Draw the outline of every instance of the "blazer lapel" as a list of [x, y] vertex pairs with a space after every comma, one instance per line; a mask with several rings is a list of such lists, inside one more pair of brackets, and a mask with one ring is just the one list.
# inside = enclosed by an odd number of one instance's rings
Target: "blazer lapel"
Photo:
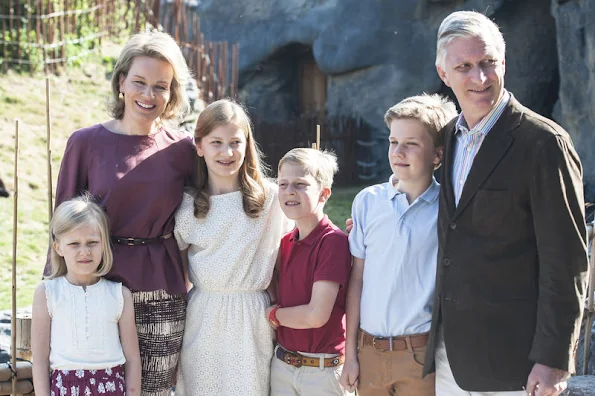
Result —
[[448, 123], [444, 130], [445, 145], [444, 150], [444, 159], [441, 171], [441, 187], [442, 185], [441, 193], [445, 198], [447, 214], [451, 219], [455, 211], [454, 189], [452, 183], [453, 166], [454, 162], [455, 132], [457, 117], [455, 119]]
[[464, 185], [460, 199], [454, 213], [453, 218], [458, 216], [466, 207], [470, 202], [479, 188], [488, 178], [494, 169], [505, 155], [513, 141], [513, 139], [510, 132], [519, 126], [522, 113], [522, 107], [511, 94], [510, 100], [504, 111], [496, 123], [488, 133], [485, 138], [474, 160]]

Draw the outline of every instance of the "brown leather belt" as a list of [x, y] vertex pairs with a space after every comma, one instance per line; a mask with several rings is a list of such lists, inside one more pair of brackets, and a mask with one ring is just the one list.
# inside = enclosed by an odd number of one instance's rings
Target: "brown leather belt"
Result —
[[158, 243], [164, 240], [171, 238], [173, 234], [171, 232], [164, 235], [152, 238], [130, 238], [113, 236], [110, 238], [113, 243], [121, 244], [130, 246], [151, 244], [154, 243]]
[[377, 337], [364, 331], [359, 329], [358, 334], [359, 346], [370, 346], [382, 352], [389, 351], [402, 351], [407, 350], [410, 348], [422, 347], [427, 345], [429, 337], [429, 333], [402, 336], [384, 337]]
[[[288, 351], [283, 348], [279, 346], [276, 351], [276, 357], [280, 360], [286, 363], [294, 366], [298, 368], [302, 366], [315, 367], [320, 367], [320, 358], [314, 357], [309, 357], [301, 354]], [[345, 359], [343, 354], [339, 356], [328, 358], [324, 358], [324, 368], [335, 367], [343, 364]]]

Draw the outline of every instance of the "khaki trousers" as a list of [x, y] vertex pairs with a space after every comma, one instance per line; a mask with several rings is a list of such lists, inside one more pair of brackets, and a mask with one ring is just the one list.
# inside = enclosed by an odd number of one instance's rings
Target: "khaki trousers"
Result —
[[434, 374], [429, 375], [422, 379], [422, 370], [424, 362], [426, 347], [408, 347], [408, 350], [400, 351], [378, 351], [372, 346], [364, 346], [360, 343], [358, 355], [360, 373], [359, 378], [358, 396], [435, 396], [435, 385]]
[[[343, 365], [334, 367], [324, 368], [303, 366], [299, 368], [279, 360], [274, 354], [271, 361], [271, 396], [340, 396], [355, 395], [345, 391], [341, 386], [339, 382], [342, 371]], [[301, 353], [305, 356], [326, 358], [337, 356], [328, 354], [319, 354]]]

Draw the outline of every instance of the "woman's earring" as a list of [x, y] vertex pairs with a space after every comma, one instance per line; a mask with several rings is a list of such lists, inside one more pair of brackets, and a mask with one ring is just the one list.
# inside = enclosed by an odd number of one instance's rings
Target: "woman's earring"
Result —
[[119, 100], [123, 101], [124, 99], [124, 93], [120, 92], [119, 95]]

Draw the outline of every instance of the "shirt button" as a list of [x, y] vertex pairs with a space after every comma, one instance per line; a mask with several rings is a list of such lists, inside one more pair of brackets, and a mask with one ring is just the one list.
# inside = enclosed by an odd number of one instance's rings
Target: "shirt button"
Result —
[[460, 185], [464, 184], [464, 180], [459, 180], [459, 184], [462, 184]]
[[451, 260], [448, 258], [444, 258], [443, 262], [444, 266], [449, 266], [451, 264]]
[[455, 230], [457, 226], [456, 223], [451, 223], [449, 226], [451, 230]]

